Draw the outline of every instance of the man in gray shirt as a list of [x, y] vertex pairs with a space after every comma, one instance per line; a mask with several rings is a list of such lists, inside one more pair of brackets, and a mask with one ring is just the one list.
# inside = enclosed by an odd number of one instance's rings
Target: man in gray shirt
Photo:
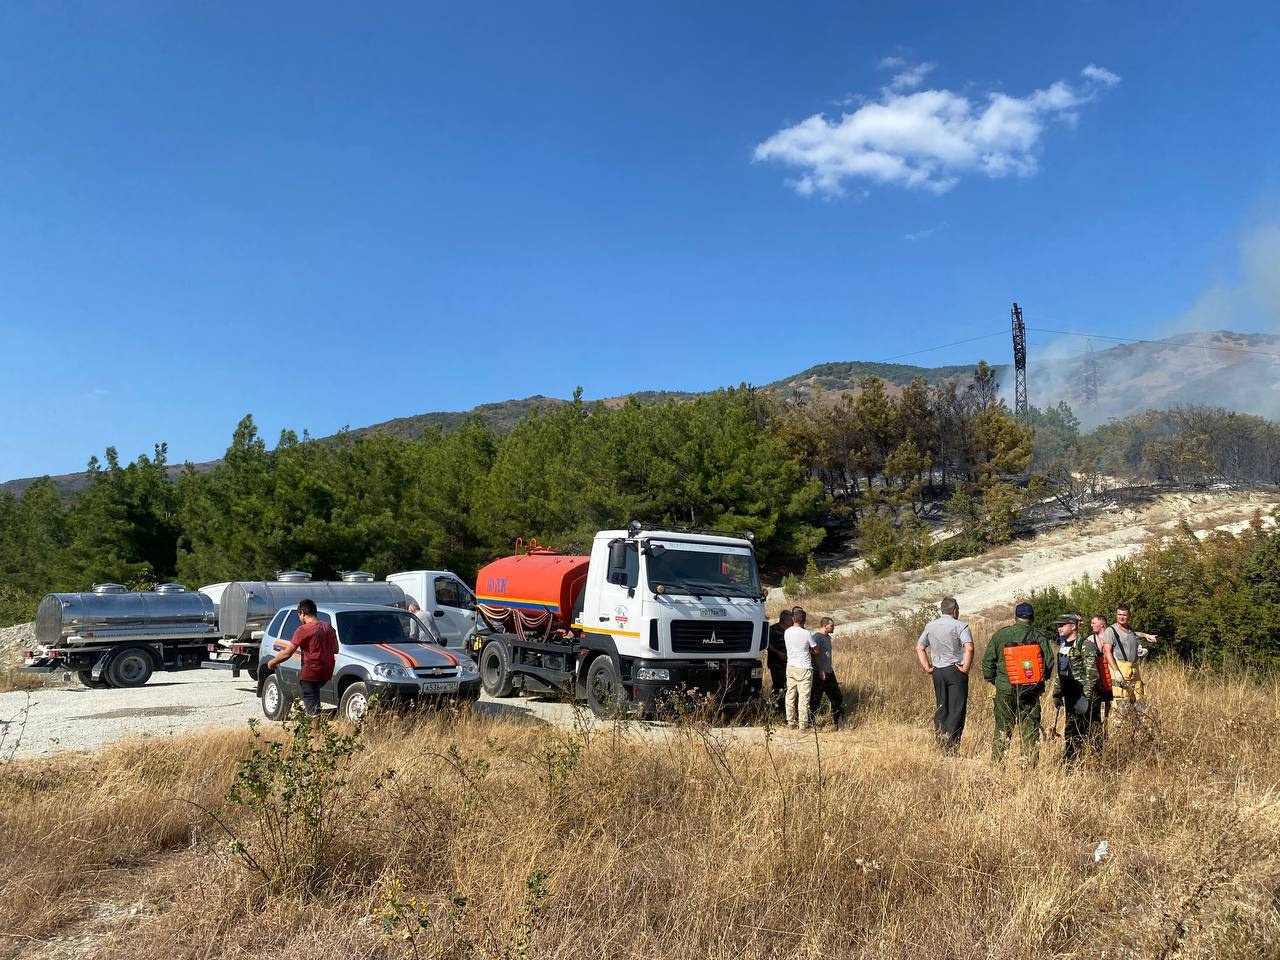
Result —
[[832, 656], [832, 637], [835, 627], [835, 621], [830, 617], [822, 617], [818, 631], [813, 633], [813, 639], [817, 647], [814, 657], [816, 675], [814, 681], [811, 702], [811, 714], [814, 718], [825, 694], [831, 706], [832, 725], [835, 729], [839, 728], [843, 714], [843, 698], [839, 683], [834, 671]]
[[958, 746], [966, 719], [969, 674], [974, 654], [973, 639], [968, 625], [958, 620], [959, 607], [955, 598], [947, 597], [940, 602], [941, 616], [927, 623], [916, 645], [918, 661], [924, 671], [932, 676], [937, 708], [934, 715], [934, 729], [940, 745], [945, 752], [954, 752]]

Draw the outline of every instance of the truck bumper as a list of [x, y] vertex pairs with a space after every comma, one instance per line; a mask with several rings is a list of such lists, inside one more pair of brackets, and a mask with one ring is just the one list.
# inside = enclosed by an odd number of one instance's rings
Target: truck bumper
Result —
[[[630, 699], [634, 705], [647, 713], [669, 703], [675, 695], [682, 693], [713, 698], [723, 707], [738, 707], [758, 701], [761, 697], [762, 683], [760, 660], [756, 659], [745, 660], [697, 661], [675, 660], [637, 660], [632, 663], [631, 679], [623, 682]], [[667, 670], [667, 679], [640, 679], [640, 672]]]

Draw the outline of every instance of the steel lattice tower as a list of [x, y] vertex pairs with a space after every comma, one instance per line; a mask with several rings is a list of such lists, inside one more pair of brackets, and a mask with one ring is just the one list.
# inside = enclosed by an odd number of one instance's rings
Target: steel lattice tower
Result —
[[1093, 407], [1097, 405], [1100, 385], [1100, 377], [1098, 363], [1094, 351], [1092, 338], [1087, 343], [1087, 350], [1084, 368], [1084, 406]]
[[1015, 376], [1015, 414], [1017, 419], [1024, 427], [1028, 425], [1029, 419], [1026, 380], [1026, 343], [1025, 328], [1019, 306], [1015, 301], [1011, 308], [1013, 353]]

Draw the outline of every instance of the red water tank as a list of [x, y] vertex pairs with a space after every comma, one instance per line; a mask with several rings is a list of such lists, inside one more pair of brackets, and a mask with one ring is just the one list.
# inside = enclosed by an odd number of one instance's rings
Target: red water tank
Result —
[[498, 559], [480, 569], [477, 575], [476, 595], [479, 602], [489, 606], [519, 609], [535, 613], [550, 612], [560, 626], [569, 627], [575, 606], [587, 578], [589, 557], [562, 555], [547, 550], [535, 550], [528, 553]]

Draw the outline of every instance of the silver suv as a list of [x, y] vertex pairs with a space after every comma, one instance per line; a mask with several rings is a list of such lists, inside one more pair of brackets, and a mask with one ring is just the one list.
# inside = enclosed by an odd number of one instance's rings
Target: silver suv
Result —
[[[372, 697], [384, 703], [409, 704], [446, 700], [473, 701], [480, 696], [480, 680], [476, 665], [464, 652], [445, 649], [431, 622], [394, 607], [352, 603], [318, 603], [317, 618], [335, 627], [339, 644], [333, 677], [321, 690], [322, 703], [335, 706], [351, 722], [361, 721]], [[273, 671], [266, 669], [267, 661], [286, 646], [300, 624], [295, 608], [279, 610], [265, 630], [259, 653], [258, 688], [264, 714], [271, 720], [284, 719], [301, 693], [300, 681], [301, 655], [297, 653]]]

